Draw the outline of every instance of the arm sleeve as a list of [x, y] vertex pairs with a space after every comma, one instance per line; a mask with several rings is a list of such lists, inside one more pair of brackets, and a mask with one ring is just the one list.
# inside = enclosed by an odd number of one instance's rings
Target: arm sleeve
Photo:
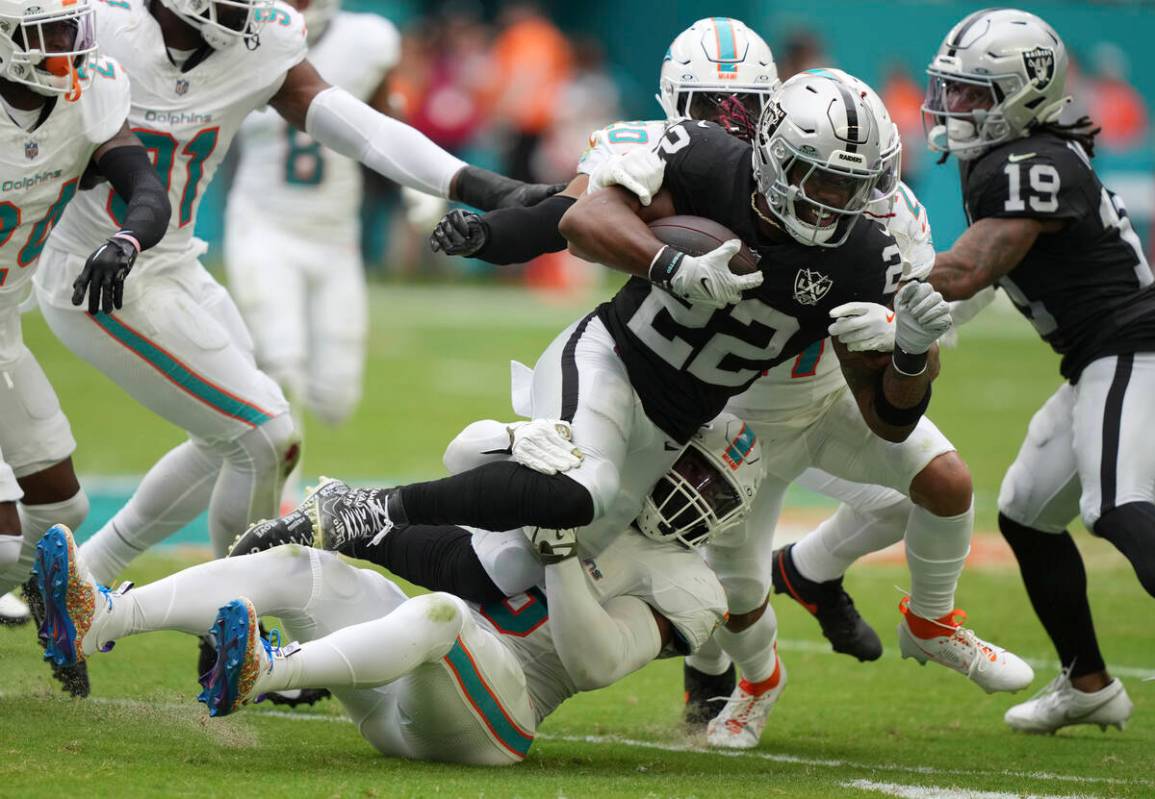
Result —
[[341, 154], [358, 161], [387, 178], [409, 188], [446, 198], [453, 178], [466, 164], [434, 143], [416, 129], [376, 111], [338, 87], [331, 87], [315, 95], [306, 114], [306, 132], [320, 143]]
[[480, 218], [489, 231], [488, 242], [473, 256], [490, 263], [502, 265], [526, 262], [542, 254], [561, 251], [567, 247], [567, 241], [558, 231], [559, 222], [568, 209], [576, 202], [576, 198], [554, 195], [533, 206], [499, 209], [488, 213]]
[[450, 442], [443, 456], [443, 463], [450, 474], [458, 474], [488, 463], [509, 460], [511, 443], [507, 425], [495, 420], [481, 420], [470, 424]]
[[661, 634], [650, 607], [638, 597], [618, 596], [601, 605], [591, 591], [579, 559], [571, 558], [545, 569], [551, 632], [560, 660], [579, 690], [594, 690], [611, 684], [642, 667], [657, 657], [662, 647]]
[[97, 167], [109, 181], [118, 194], [128, 205], [121, 231], [129, 234], [138, 241], [142, 250], [146, 250], [158, 243], [163, 237], [167, 229], [171, 213], [171, 207], [167, 192], [162, 184], [143, 147], [130, 145], [111, 149], [98, 160]]

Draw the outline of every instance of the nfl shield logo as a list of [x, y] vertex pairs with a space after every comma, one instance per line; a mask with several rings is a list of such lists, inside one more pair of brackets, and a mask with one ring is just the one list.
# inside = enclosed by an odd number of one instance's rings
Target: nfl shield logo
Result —
[[185, 95], [189, 89], [189, 81], [185, 79], [177, 79], [175, 86], [175, 93], [179, 96]]
[[833, 283], [829, 277], [810, 269], [804, 268], [799, 270], [796, 276], [794, 287], [794, 297], [797, 302], [803, 305], [816, 305], [830, 289]]
[[33, 141], [26, 142], [24, 150], [27, 159], [32, 160], [37, 158], [39, 151], [38, 143]]
[[1054, 77], [1055, 66], [1054, 51], [1049, 48], [1040, 47], [1033, 50], [1024, 52], [1022, 55], [1028, 79], [1035, 82], [1038, 90], [1046, 89]]

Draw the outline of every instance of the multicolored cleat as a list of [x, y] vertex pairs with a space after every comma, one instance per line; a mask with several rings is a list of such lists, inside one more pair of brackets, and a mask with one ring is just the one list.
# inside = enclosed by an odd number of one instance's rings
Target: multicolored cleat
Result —
[[74, 666], [85, 659], [82, 643], [92, 624], [96, 608], [97, 587], [80, 573], [75, 543], [71, 531], [66, 525], [51, 526], [38, 544], [33, 574], [44, 603], [44, 618], [39, 631], [45, 647], [45, 659], [60, 667]]
[[210, 669], [198, 678], [203, 689], [197, 699], [208, 706], [210, 716], [225, 716], [237, 711], [244, 705], [263, 698], [257, 688], [262, 676], [272, 671], [275, 647], [260, 635], [258, 615], [251, 601], [242, 596], [221, 607], [210, 631], [217, 653], [216, 660]]

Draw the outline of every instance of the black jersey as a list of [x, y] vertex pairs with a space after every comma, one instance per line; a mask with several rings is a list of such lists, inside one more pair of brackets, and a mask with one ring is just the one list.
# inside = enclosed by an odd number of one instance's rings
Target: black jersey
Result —
[[961, 167], [966, 214], [972, 223], [981, 219], [1022, 217], [1065, 222], [1061, 232], [1041, 235], [1021, 263], [997, 283], [1062, 359], [1060, 370], [1064, 377], [1075, 383], [1084, 367], [1099, 357], [1155, 349], [1155, 285], [1140, 242], [1119, 199], [1101, 184], [1082, 148], [1051, 133], [1041, 132], [999, 146]]
[[898, 245], [882, 227], [866, 218], [858, 221], [846, 242], [837, 249], [803, 245], [790, 238], [773, 242], [761, 235], [751, 199], [755, 191], [751, 147], [712, 123], [685, 121], [669, 128], [658, 150], [666, 162], [664, 188], [672, 194], [677, 213], [707, 217], [729, 228], [760, 255], [764, 282], [759, 288], [745, 292], [742, 302], [719, 309], [685, 302], [645, 280], [634, 277], [597, 313], [611, 334], [649, 419], [681, 443], [721, 411], [730, 397], [744, 391], [763, 371], [796, 356], [809, 345], [827, 337], [831, 308], [854, 300], [890, 304], [902, 272]]

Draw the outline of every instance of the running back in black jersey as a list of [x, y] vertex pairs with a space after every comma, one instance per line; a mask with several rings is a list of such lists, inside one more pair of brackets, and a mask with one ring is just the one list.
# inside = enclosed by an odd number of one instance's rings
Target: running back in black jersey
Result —
[[1065, 378], [1075, 383], [1085, 365], [1102, 356], [1155, 350], [1155, 288], [1148, 263], [1121, 201], [1099, 182], [1081, 146], [1050, 133], [1042, 132], [1000, 146], [961, 166], [965, 208], [971, 223], [990, 217], [1003, 218], [1022, 217], [1065, 222], [1061, 232], [1040, 235], [1022, 262], [998, 283], [1056, 352], [1063, 356], [1060, 371]]
[[648, 417], [668, 434], [684, 444], [699, 427], [720, 413], [729, 398], [743, 391], [766, 370], [798, 355], [808, 346], [827, 337], [830, 309], [852, 300], [890, 304], [903, 270], [897, 244], [881, 226], [867, 219], [860, 220], [845, 243], [838, 248], [808, 247], [790, 238], [774, 242], [761, 235], [752, 202], [755, 191], [751, 145], [732, 136], [713, 123], [686, 120], [669, 128], [657, 151], [666, 161], [664, 188], [671, 193], [677, 213], [703, 216], [726, 226], [761, 256], [762, 287], [745, 292], [742, 302], [719, 309], [685, 302], [643, 279], [633, 277], [613, 299], [599, 307], [598, 314], [613, 337]]

